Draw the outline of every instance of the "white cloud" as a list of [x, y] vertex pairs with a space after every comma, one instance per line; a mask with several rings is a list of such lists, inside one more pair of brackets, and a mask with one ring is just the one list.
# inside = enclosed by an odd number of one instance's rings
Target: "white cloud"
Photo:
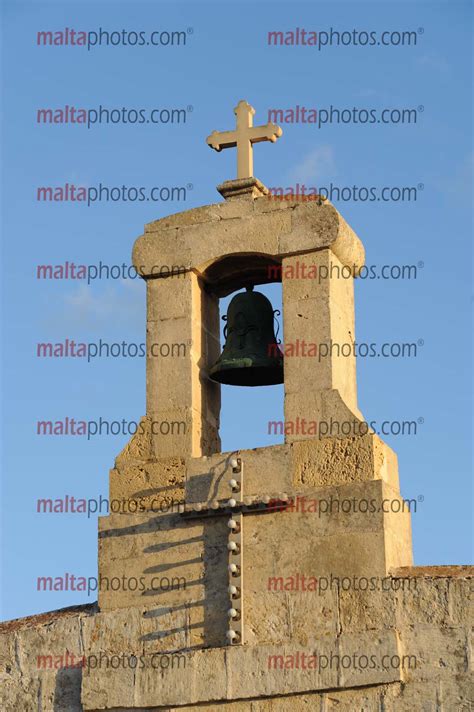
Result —
[[59, 303], [49, 322], [48, 327], [61, 331], [80, 330], [84, 332], [101, 332], [120, 329], [124, 331], [136, 330], [143, 331], [146, 317], [145, 292], [144, 285], [141, 280], [130, 280], [126, 279], [102, 287], [96, 284], [92, 285], [81, 284], [63, 298]]
[[291, 172], [291, 179], [295, 182], [316, 184], [321, 180], [335, 176], [337, 172], [333, 148], [329, 145], [322, 145], [307, 153], [304, 158]]

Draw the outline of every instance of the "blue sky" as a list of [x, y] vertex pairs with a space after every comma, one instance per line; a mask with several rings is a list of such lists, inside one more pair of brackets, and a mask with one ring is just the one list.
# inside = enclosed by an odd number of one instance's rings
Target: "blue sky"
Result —
[[[3, 142], [3, 301], [2, 618], [6, 619], [94, 600], [79, 592], [37, 592], [37, 576], [96, 575], [97, 518], [78, 514], [48, 515], [35, 513], [37, 498], [108, 496], [108, 471], [128, 437], [38, 437], [37, 420], [62, 418], [136, 420], [144, 413], [145, 366], [143, 358], [81, 360], [36, 358], [37, 342], [65, 340], [143, 343], [145, 323], [144, 285], [140, 280], [52, 281], [36, 280], [37, 264], [129, 264], [132, 245], [146, 223], [171, 213], [220, 200], [214, 186], [235, 175], [235, 151], [211, 152], [204, 142], [211, 130], [233, 128], [233, 107], [243, 97], [256, 108], [255, 123], [266, 123], [268, 109], [294, 107], [375, 109], [416, 108], [417, 121], [410, 124], [283, 124], [284, 135], [275, 145], [261, 144], [255, 148], [255, 175], [267, 185], [417, 186], [417, 199], [407, 202], [332, 200], [365, 244], [368, 265], [418, 265], [416, 280], [359, 280], [356, 285], [356, 336], [358, 342], [423, 342], [416, 358], [358, 359], [359, 406], [367, 420], [424, 420], [415, 436], [386, 436], [399, 458], [402, 494], [420, 501], [412, 517], [415, 560], [417, 565], [470, 563], [472, 472], [470, 445], [471, 288], [470, 277], [472, 163], [471, 7], [469, 2], [156, 3], [4, 3]], [[223, 394], [222, 449], [270, 445], [280, 439], [266, 435], [266, 421], [282, 412], [282, 389], [225, 389]], [[182, 124], [44, 125], [36, 123], [37, 110], [67, 105], [79, 107], [190, 108]], [[36, 201], [37, 187], [65, 185], [187, 186], [186, 201], [66, 203]], [[37, 47], [36, 32], [67, 27], [79, 30], [186, 31], [185, 46]], [[316, 31], [417, 31], [416, 46], [267, 46], [267, 32], [298, 28]], [[265, 289], [278, 307], [278, 286]]]

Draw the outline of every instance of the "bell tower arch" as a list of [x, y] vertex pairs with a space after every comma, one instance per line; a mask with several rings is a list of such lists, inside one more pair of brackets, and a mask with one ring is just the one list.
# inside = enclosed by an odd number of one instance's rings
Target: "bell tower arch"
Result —
[[[355, 339], [353, 280], [364, 263], [364, 250], [361, 242], [333, 206], [326, 200], [278, 200], [267, 195], [256, 197], [252, 191], [242, 192], [242, 181], [237, 180], [226, 185], [226, 200], [220, 204], [198, 208], [161, 219], [146, 226], [144, 234], [134, 243], [133, 264], [147, 283], [147, 408], [153, 453], [156, 457], [209, 455], [220, 451], [219, 428], [220, 386], [210, 378], [209, 371], [220, 355], [218, 299], [240, 288], [266, 283], [282, 281], [284, 338], [285, 350], [294, 350], [284, 363], [285, 418], [285, 440], [290, 442], [317, 435], [305, 423], [345, 421], [344, 429], [353, 431], [361, 417], [357, 404], [355, 356], [340, 355], [330, 344], [351, 342]], [[164, 359], [153, 355], [153, 344], [160, 339], [186, 343], [186, 354], [178, 359]], [[310, 359], [298, 352], [304, 341], [324, 345], [324, 356]], [[158, 276], [162, 264], [181, 265], [180, 273]], [[234, 182], [235, 196], [230, 190]]]

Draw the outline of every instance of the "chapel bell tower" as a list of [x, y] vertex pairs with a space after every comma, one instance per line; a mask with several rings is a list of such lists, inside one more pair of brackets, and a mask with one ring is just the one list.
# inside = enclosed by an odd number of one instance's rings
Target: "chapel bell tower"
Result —
[[[139, 643], [146, 652], [186, 650], [194, 662], [186, 673], [154, 682], [149, 677], [140, 695], [141, 706], [196, 704], [218, 700], [235, 700], [342, 686], [331, 675], [316, 683], [294, 671], [284, 676], [256, 676], [253, 671], [265, 669], [268, 654], [293, 646], [308, 650], [321, 645], [329, 630], [340, 651], [361, 643], [340, 633], [335, 598], [306, 600], [298, 591], [269, 592], [268, 580], [292, 571], [314, 572], [314, 576], [386, 576], [395, 567], [412, 565], [410, 512], [384, 510], [383, 500], [401, 502], [396, 455], [366, 424], [357, 406], [356, 359], [331, 349], [323, 360], [298, 354], [283, 359], [274, 329], [274, 310], [269, 300], [258, 291], [258, 285], [282, 281], [284, 345], [303, 341], [324, 344], [354, 342], [354, 281], [365, 262], [362, 243], [329, 200], [277, 199], [253, 176], [253, 144], [264, 141], [275, 142], [283, 133], [276, 125], [253, 126], [254, 109], [244, 100], [235, 107], [236, 130], [212, 133], [206, 141], [214, 150], [237, 147], [237, 178], [217, 186], [224, 201], [164, 217], [149, 224], [133, 246], [133, 263], [147, 286], [146, 413], [137, 432], [117, 458], [110, 475], [110, 499], [141, 502], [136, 514], [118, 513], [99, 519], [99, 573], [103, 576], [152, 576], [161, 571], [189, 582], [185, 589], [130, 591], [99, 590], [100, 611], [134, 610], [142, 633]], [[247, 387], [284, 383], [285, 442], [281, 445], [222, 453], [219, 432], [221, 383]], [[162, 358], [153, 348], [154, 343], [185, 343], [186, 349], [176, 358]], [[347, 513], [339, 504], [343, 501], [375, 501], [375, 513]], [[228, 308], [223, 346], [220, 339], [219, 299], [238, 291]], [[376, 640], [390, 652], [398, 651], [399, 641], [393, 631], [383, 631]], [[361, 675], [354, 684], [372, 684], [374, 676]], [[217, 681], [215, 689], [206, 682], [205, 669]], [[313, 431], [299, 427], [302, 422], [318, 424]], [[322, 502], [331, 503], [331, 511], [321, 515]], [[377, 684], [387, 682], [387, 674], [380, 673]], [[399, 670], [391, 673], [393, 680], [401, 679]]]

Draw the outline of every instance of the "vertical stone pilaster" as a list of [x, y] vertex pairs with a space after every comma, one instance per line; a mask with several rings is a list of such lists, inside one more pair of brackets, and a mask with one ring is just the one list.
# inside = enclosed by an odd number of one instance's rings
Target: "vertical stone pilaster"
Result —
[[352, 346], [355, 339], [353, 279], [349, 268], [345, 267], [330, 249], [323, 249], [316, 252], [284, 258], [282, 264], [282, 281], [284, 324], [285, 368], [285, 405], [286, 441], [290, 442], [316, 436], [311, 431], [311, 423], [338, 417], [337, 402], [343, 405], [342, 413], [351, 412], [358, 417], [356, 378], [356, 361]]
[[151, 419], [153, 450], [157, 458], [175, 455], [197, 457], [221, 450], [219, 436], [220, 386], [207, 378], [207, 366], [219, 352], [218, 321], [218, 301], [204, 290], [204, 286], [195, 273], [188, 272], [170, 277], [147, 280], [147, 415]]

